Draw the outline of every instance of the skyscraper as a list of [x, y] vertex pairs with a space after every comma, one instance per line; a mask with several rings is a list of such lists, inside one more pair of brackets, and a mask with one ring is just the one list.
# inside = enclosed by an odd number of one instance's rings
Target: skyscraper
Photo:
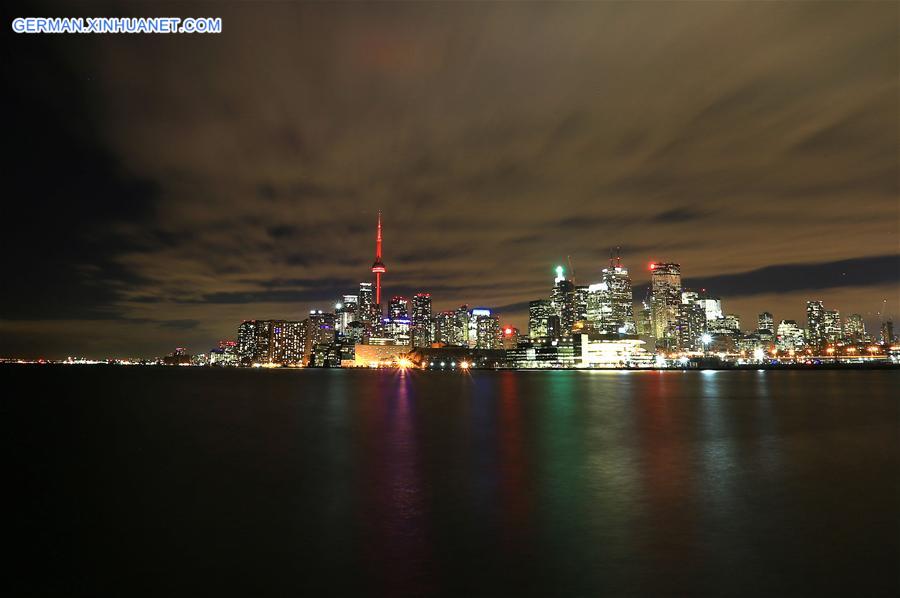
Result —
[[381, 212], [379, 209], [377, 224], [376, 249], [376, 256], [372, 267], [372, 271], [375, 275], [375, 304], [377, 308], [379, 317], [381, 313], [381, 275], [386, 272], [386, 268], [382, 260], [382, 231]]
[[432, 302], [430, 293], [418, 293], [413, 297], [412, 318], [412, 338], [413, 346], [418, 347], [430, 347], [433, 335], [432, 314]]
[[390, 318], [409, 318], [410, 314], [409, 303], [409, 299], [401, 296], [395, 296], [390, 299], [388, 314]]
[[652, 331], [658, 345], [667, 348], [677, 343], [677, 327], [678, 311], [681, 304], [681, 278], [680, 265], [676, 263], [654, 263], [650, 265], [651, 277]]
[[824, 315], [825, 309], [822, 301], [807, 301], [807, 326], [806, 330], [807, 336], [807, 343], [812, 347], [818, 350], [824, 348], [825, 340], [823, 325]]
[[774, 320], [772, 314], [768, 312], [763, 312], [758, 315], [758, 322], [757, 331], [767, 331], [771, 334], [774, 334], [775, 330]]
[[620, 257], [610, 258], [609, 267], [602, 269], [602, 284], [605, 288], [602, 295], [601, 308], [603, 314], [602, 323], [603, 332], [610, 334], [625, 334], [632, 335], [636, 333], [631, 280], [627, 269], [622, 267]]
[[529, 320], [528, 335], [533, 340], [559, 337], [559, 319], [553, 306], [549, 300], [543, 299], [529, 301]]
[[556, 276], [553, 287], [551, 291], [551, 304], [555, 313], [559, 320], [561, 334], [566, 335], [571, 332], [575, 322], [575, 288], [573, 282], [565, 278], [563, 266], [556, 266]]
[[850, 314], [847, 318], [844, 328], [844, 335], [846, 339], [855, 342], [863, 342], [867, 340], [865, 325], [863, 318], [861, 314]]
[[373, 284], [369, 282], [362, 282], [359, 284], [358, 303], [358, 319], [366, 324], [370, 326], [377, 322], [373, 288]]

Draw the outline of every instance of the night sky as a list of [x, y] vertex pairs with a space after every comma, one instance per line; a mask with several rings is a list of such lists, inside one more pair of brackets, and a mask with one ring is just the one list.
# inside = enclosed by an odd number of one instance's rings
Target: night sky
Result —
[[[595, 281], [613, 246], [618, 246], [636, 284], [647, 284], [650, 260], [679, 261], [687, 285], [707, 287], [751, 329], [760, 310], [804, 322], [805, 299], [823, 299], [828, 307], [864, 314], [872, 327], [883, 310], [900, 316], [900, 169], [898, 165], [900, 4], [891, 2], [517, 3], [135, 3], [124, 9], [81, 2], [66, 6], [38, 5], [4, 9], [4, 98], [3, 291], [0, 297], [0, 356], [154, 356], [181, 346], [203, 353], [249, 318], [301, 319], [313, 307], [326, 308], [371, 277], [376, 211], [382, 208], [385, 222], [385, 295], [430, 291], [439, 310], [465, 303], [501, 309], [504, 322], [526, 327], [524, 302], [549, 295], [554, 266], [571, 256], [578, 284]], [[16, 35], [9, 28], [13, 16], [220, 16], [225, 32], [219, 35]]]

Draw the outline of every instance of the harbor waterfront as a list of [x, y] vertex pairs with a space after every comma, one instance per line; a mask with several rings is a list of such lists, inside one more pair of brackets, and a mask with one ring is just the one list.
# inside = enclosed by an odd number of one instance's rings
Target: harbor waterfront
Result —
[[12, 594], [147, 595], [510, 595], [815, 595], [898, 595], [896, 566], [900, 552], [900, 433], [900, 371], [475, 371], [460, 373], [418, 370], [70, 367], [0, 366], [8, 392], [2, 403], [3, 445], [10, 467], [8, 540], [15, 548], [11, 570], [40, 567], [40, 574], [14, 577]]

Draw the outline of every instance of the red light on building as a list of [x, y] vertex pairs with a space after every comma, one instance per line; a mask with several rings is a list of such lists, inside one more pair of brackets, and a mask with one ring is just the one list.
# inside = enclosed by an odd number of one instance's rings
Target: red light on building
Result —
[[511, 335], [513, 332], [512, 328], [507, 327], [504, 331], [504, 334], [509, 335]]
[[654, 270], [656, 268], [657, 264], [656, 263], [652, 263], [649, 265], [649, 269], [652, 270]]

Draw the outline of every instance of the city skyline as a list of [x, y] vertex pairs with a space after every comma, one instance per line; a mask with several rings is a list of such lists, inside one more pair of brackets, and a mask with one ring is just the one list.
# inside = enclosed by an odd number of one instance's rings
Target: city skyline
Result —
[[[873, 328], [881, 311], [900, 315], [898, 191], [898, 47], [895, 5], [715, 4], [573, 4], [555, 7], [532, 4], [480, 5], [273, 6], [262, 15], [243, 5], [222, 5], [223, 34], [208, 37], [52, 36], [18, 37], [5, 65], [13, 113], [6, 141], [14, 148], [3, 236], [6, 285], [0, 304], [0, 356], [157, 355], [176, 346], [207, 347], [233, 335], [234, 323], [246, 318], [301, 318], [311, 309], [329, 307], [371, 273], [371, 225], [381, 208], [385, 214], [386, 296], [431, 292], [436, 313], [465, 303], [493, 307], [509, 323], [524, 329], [529, 301], [545, 295], [557, 265], [573, 264], [577, 281], [599, 282], [610, 246], [619, 246], [640, 298], [650, 262], [680, 262], [685, 286], [710, 289], [747, 323], [766, 310], [777, 319], [804, 320], [806, 300], [817, 299], [845, 314], [861, 313]], [[252, 56], [265, 54], [265, 70]]]

